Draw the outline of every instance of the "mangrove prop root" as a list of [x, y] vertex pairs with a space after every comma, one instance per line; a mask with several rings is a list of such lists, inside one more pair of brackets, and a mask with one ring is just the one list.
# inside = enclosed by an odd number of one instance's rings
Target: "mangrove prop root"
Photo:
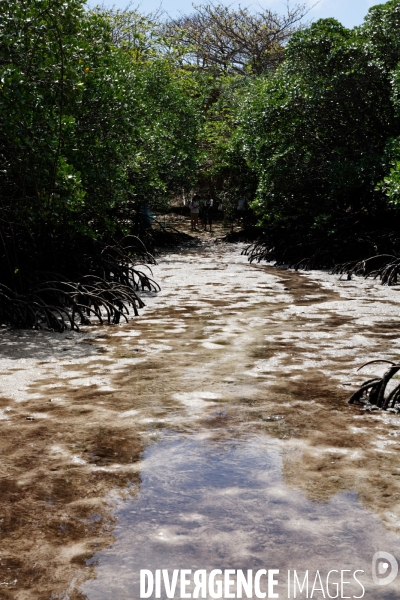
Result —
[[[144, 302], [138, 295], [139, 291], [159, 292], [160, 288], [157, 283], [142, 270], [137, 269], [133, 259], [138, 256], [151, 264], [155, 263], [153, 256], [147, 252], [143, 243], [134, 236], [128, 236], [121, 241], [110, 243], [102, 247], [100, 251], [81, 257], [81, 268], [86, 274], [77, 276], [74, 280], [57, 273], [41, 271], [26, 271], [16, 268], [14, 281], [8, 285], [0, 280], [0, 323], [19, 328], [47, 329], [62, 332], [68, 329], [79, 331], [81, 325], [90, 325], [94, 320], [100, 323], [117, 324], [123, 320], [127, 321], [127, 315], [131, 312], [138, 316], [138, 310], [144, 306]], [[134, 252], [139, 246], [139, 254]]]
[[17, 327], [40, 329], [44, 326], [48, 329], [62, 332], [68, 329], [79, 331], [79, 326], [91, 324], [89, 316], [93, 315], [102, 325], [105, 320], [109, 324], [118, 324], [123, 317], [127, 321], [126, 315], [133, 309], [134, 314], [138, 315], [138, 309], [145, 305], [132, 286], [109, 282], [91, 282], [86, 280], [75, 283], [66, 281], [62, 282], [46, 282], [31, 289], [27, 295], [20, 295], [0, 284], [0, 321]]
[[400, 365], [394, 363], [386, 360], [375, 360], [364, 364], [359, 370], [367, 365], [377, 363], [389, 363], [391, 366], [382, 377], [375, 377], [364, 382], [356, 392], [354, 392], [349, 400], [349, 404], [361, 404], [373, 407], [377, 409], [386, 410], [391, 409], [400, 412], [400, 384], [395, 387], [390, 393], [387, 393], [387, 386], [394, 376], [400, 369]]
[[391, 361], [383, 359], [376, 359], [378, 360], [373, 360], [366, 363], [361, 366], [356, 370], [359, 371], [365, 367], [365, 366], [378, 363], [387, 363], [392, 365], [396, 364]]
[[397, 285], [400, 272], [400, 258], [393, 255], [386, 254], [382, 254], [359, 261], [354, 261], [336, 265], [332, 271], [335, 274], [346, 275], [347, 280], [351, 280], [353, 275], [360, 276], [367, 278], [380, 279], [382, 285], [386, 285], [390, 286]]
[[351, 225], [351, 220], [346, 220], [338, 230], [327, 236], [300, 222], [295, 226], [280, 224], [266, 224], [255, 241], [248, 240], [250, 244], [241, 252], [248, 257], [249, 262], [273, 262], [274, 266], [306, 270], [326, 268], [351, 280], [353, 275], [376, 278], [381, 280], [382, 284], [391, 286], [400, 283], [400, 258], [398, 252], [400, 241], [396, 231], [389, 236], [383, 230], [379, 229], [373, 231], [365, 229], [361, 221], [357, 221]]
[[249, 263], [265, 261], [268, 262], [274, 261], [274, 266], [284, 266], [298, 270], [310, 270], [333, 265], [333, 262], [329, 255], [329, 251], [321, 248], [317, 248], [312, 244], [305, 244], [301, 243], [287, 246], [284, 250], [279, 243], [274, 243], [272, 238], [269, 240], [262, 237], [248, 246], [242, 251], [242, 255], [248, 256]]

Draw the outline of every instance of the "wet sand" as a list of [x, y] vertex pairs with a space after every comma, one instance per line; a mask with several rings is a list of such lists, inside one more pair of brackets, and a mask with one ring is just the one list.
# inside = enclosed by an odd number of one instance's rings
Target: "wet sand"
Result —
[[262, 265], [249, 265], [237, 246], [211, 244], [163, 257], [152, 271], [163, 290], [158, 294], [145, 294], [146, 308], [127, 325], [89, 328], [83, 333], [3, 332], [0, 336], [0, 450], [0, 598], [93, 600], [138, 598], [138, 574], [140, 568], [238, 568], [321, 569], [363, 569], [367, 598], [398, 598], [399, 586], [372, 587], [371, 561], [374, 551], [386, 550], [400, 557], [400, 415], [365, 412], [346, 403], [349, 396], [370, 374], [381, 373], [383, 366], [372, 365], [359, 374], [355, 368], [374, 358], [399, 359], [399, 288], [384, 288], [374, 281], [343, 281], [324, 272], [293, 273]]

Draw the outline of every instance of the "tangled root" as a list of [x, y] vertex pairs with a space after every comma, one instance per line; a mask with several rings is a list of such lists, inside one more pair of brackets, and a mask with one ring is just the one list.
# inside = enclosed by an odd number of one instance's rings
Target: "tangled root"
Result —
[[375, 377], [364, 382], [358, 390], [353, 394], [349, 400], [349, 404], [360, 404], [371, 410], [376, 409], [387, 410], [391, 410], [396, 412], [400, 412], [400, 384], [395, 387], [390, 393], [386, 394], [387, 387], [390, 381], [400, 369], [400, 366], [388, 360], [375, 360], [364, 364], [359, 370], [368, 365], [376, 363], [387, 363], [391, 365], [390, 367], [382, 377]]
[[135, 315], [139, 314], [137, 310], [145, 305], [132, 288], [118, 284], [112, 284], [94, 276], [87, 276], [81, 282], [77, 283], [66, 281], [46, 281], [31, 289], [27, 295], [20, 295], [3, 285], [0, 285], [0, 320], [15, 327], [40, 329], [44, 327], [50, 330], [62, 332], [68, 329], [79, 331], [79, 325], [91, 325], [90, 317], [94, 317], [101, 325], [105, 322], [116, 324], [123, 318], [127, 321], [128, 307], [132, 307]]
[[332, 272], [335, 274], [347, 274], [347, 280], [351, 280], [353, 275], [362, 276], [366, 278], [371, 277], [375, 279], [380, 278], [382, 284], [390, 286], [397, 285], [400, 272], [400, 259], [395, 256], [387, 254], [382, 254], [359, 261], [354, 261], [341, 264], [335, 266]]
[[273, 261], [276, 265], [297, 269], [318, 269], [323, 268], [334, 269], [335, 272], [368, 274], [372, 271], [380, 271], [383, 266], [391, 267], [382, 276], [386, 284], [393, 285], [400, 272], [400, 238], [398, 234], [400, 225], [398, 215], [392, 214], [388, 222], [388, 215], [382, 220], [361, 214], [341, 215], [332, 216], [332, 229], [327, 223], [322, 227], [303, 219], [293, 220], [293, 218], [279, 222], [268, 222], [260, 227], [258, 239], [252, 242], [242, 253], [249, 257], [249, 262]]
[[[329, 260], [326, 252], [322, 252], [320, 249], [314, 250], [309, 255], [298, 260], [298, 256], [301, 255], [303, 244], [300, 244], [296, 247], [288, 247], [287, 251], [278, 250], [272, 243], [268, 243], [265, 239], [261, 238], [252, 243], [243, 250], [241, 254], [247, 256], [250, 263], [265, 261], [269, 262], [274, 261], [276, 266], [284, 266], [298, 270], [310, 270], [324, 267]], [[306, 250], [310, 251], [310, 247]]]
[[17, 269], [15, 275], [17, 279], [15, 287], [0, 282], [0, 323], [19, 328], [47, 329], [62, 332], [68, 329], [79, 331], [80, 325], [90, 325], [94, 320], [101, 324], [119, 324], [122, 318], [127, 322], [130, 311], [138, 316], [138, 310], [145, 305], [137, 292], [146, 290], [156, 292], [161, 289], [156, 282], [134, 264], [133, 258], [139, 256], [149, 262], [155, 264], [155, 259], [146, 249], [142, 242], [132, 235], [118, 243], [105, 244], [99, 251], [79, 256], [80, 267], [84, 274], [73, 280], [60, 274], [41, 271], [27, 272]]
[[259, 263], [263, 260], [268, 261], [273, 260], [273, 249], [269, 249], [266, 245], [264, 241], [259, 239], [248, 246], [241, 252], [241, 255], [248, 256], [249, 263], [257, 262]]
[[284, 266], [298, 270], [310, 270], [319, 268], [330, 267], [333, 274], [346, 275], [347, 280], [351, 280], [353, 275], [362, 276], [366, 278], [370, 277], [375, 279], [379, 278], [383, 285], [393, 286], [399, 284], [400, 272], [400, 258], [391, 254], [381, 254], [361, 260], [354, 260], [336, 264], [332, 267], [332, 258], [335, 254], [331, 248], [333, 254], [320, 248], [309, 247], [309, 254], [300, 259], [297, 258], [307, 251], [307, 244], [300, 244], [288, 247], [285, 251], [274, 246], [272, 242], [268, 243], [265, 238], [261, 238], [248, 246], [242, 251], [242, 255], [248, 256], [249, 263], [265, 261], [270, 262], [275, 260], [275, 266]]

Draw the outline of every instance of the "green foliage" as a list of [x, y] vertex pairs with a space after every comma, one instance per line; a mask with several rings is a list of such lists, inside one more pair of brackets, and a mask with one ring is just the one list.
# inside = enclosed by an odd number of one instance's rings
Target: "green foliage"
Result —
[[388, 73], [396, 68], [400, 59], [400, 38], [399, 34], [400, 26], [400, 4], [398, 0], [390, 0], [389, 2], [372, 7], [369, 11], [364, 23], [360, 29], [360, 31], [373, 47], [374, 54]]
[[[252, 198], [260, 223], [281, 235], [283, 231], [295, 240], [357, 237], [377, 226], [384, 228], [396, 218], [400, 195], [400, 0], [393, 0], [370, 9], [363, 25], [350, 31], [333, 19], [320, 20], [306, 29], [299, 21], [305, 9], [301, 6], [283, 16], [283, 36], [275, 49], [271, 27], [263, 30], [262, 18], [242, 8], [237, 13], [223, 7], [199, 7], [195, 14], [175, 22], [160, 23], [159, 15], [109, 9], [84, 10], [82, 0], [9, 0], [0, 4], [0, 210], [7, 232], [21, 231], [25, 242], [15, 253], [48, 253], [48, 242], [64, 248], [78, 239], [101, 240], [114, 233], [127, 233], [134, 224], [134, 214], [144, 203], [160, 210], [185, 189], [209, 193], [224, 202], [226, 213], [234, 214], [239, 198]], [[228, 36], [235, 55], [212, 59], [203, 52], [214, 52], [214, 39], [222, 27], [233, 27]], [[256, 30], [246, 29], [246, 52], [237, 45], [241, 33], [231, 16], [240, 13], [243, 23], [257, 23]], [[263, 53], [255, 68], [252, 62], [259, 38], [266, 35]], [[277, 61], [271, 55], [278, 49]]]
[[203, 110], [205, 115], [204, 124], [199, 141], [201, 152], [200, 176], [209, 182], [210, 187], [234, 193], [233, 187], [238, 187], [238, 192], [241, 196], [254, 185], [249, 168], [245, 160], [236, 136], [237, 130], [237, 114], [240, 104], [241, 97], [246, 87], [246, 83], [237, 77], [220, 77], [213, 86], [208, 85], [206, 103]]
[[135, 190], [135, 195], [141, 200], [145, 200], [154, 206], [170, 197], [171, 192], [192, 187], [196, 182], [197, 152], [197, 139], [200, 117], [195, 101], [186, 95], [176, 75], [171, 72], [168, 61], [157, 60], [140, 65], [136, 70], [137, 83], [142, 89], [141, 116], [142, 120], [141, 135], [132, 154], [131, 175]]
[[[97, 10], [87, 14], [79, 1], [45, 0], [14, 0], [1, 4], [0, 37], [0, 140], [2, 163], [0, 175], [1, 209], [8, 220], [28, 229], [34, 238], [40, 230], [49, 232], [62, 229], [96, 238], [123, 225], [118, 221], [117, 212], [132, 199], [155, 203], [170, 198], [176, 189], [192, 181], [196, 162], [196, 141], [198, 118], [193, 101], [181, 90], [166, 58], [150, 53], [144, 43], [145, 33], [134, 35], [135, 49], [115, 36], [115, 20]], [[148, 32], [150, 24], [142, 22], [140, 26]]]
[[[388, 63], [383, 62], [378, 45], [378, 37], [370, 39], [371, 23], [379, 21], [372, 9], [364, 27], [349, 31], [332, 19], [320, 20], [307, 29], [294, 35], [287, 48], [286, 61], [272, 77], [253, 81], [243, 104], [241, 116], [243, 148], [259, 179], [257, 198], [254, 205], [263, 223], [316, 237], [322, 235], [335, 237], [360, 219], [365, 223], [381, 217], [388, 204], [377, 186], [386, 172], [384, 156], [388, 138], [400, 132], [399, 123], [392, 101]], [[398, 1], [390, 3], [396, 10], [400, 5]]]
[[[381, 183], [379, 184], [378, 189], [382, 190], [386, 195], [390, 204], [396, 206], [400, 204], [400, 137], [395, 137], [393, 138], [389, 138], [386, 149], [385, 158], [385, 162], [388, 172]], [[400, 65], [394, 72], [392, 78], [392, 85], [393, 91], [392, 98], [397, 117], [400, 118]]]
[[0, 143], [2, 159], [0, 182], [3, 210], [12, 211], [14, 217], [28, 221], [47, 220], [52, 215], [57, 218], [60, 210], [75, 210], [83, 198], [79, 176], [67, 168], [61, 156], [62, 137], [74, 128], [71, 107], [79, 101], [79, 74], [76, 67], [77, 53], [81, 40], [79, 31], [83, 13], [79, 2], [73, 1], [67, 3], [57, 0], [53, 2], [24, 0], [20, 2], [1, 2], [0, 27], [0, 103]]
[[98, 6], [90, 13], [100, 16], [107, 24], [110, 30], [112, 44], [128, 53], [131, 59], [136, 62], [149, 60], [153, 58], [159, 58], [164, 41], [159, 32], [159, 24], [158, 15], [153, 13], [145, 14], [136, 9], [134, 10], [121, 10], [102, 6]]

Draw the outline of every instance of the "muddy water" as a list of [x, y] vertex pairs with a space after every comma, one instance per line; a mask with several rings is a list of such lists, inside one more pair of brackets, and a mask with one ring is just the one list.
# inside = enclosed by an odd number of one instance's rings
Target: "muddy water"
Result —
[[[124, 380], [124, 392], [132, 391], [133, 418], [141, 423], [148, 442], [138, 465], [140, 480], [129, 498], [116, 503], [115, 542], [88, 561], [97, 574], [80, 588], [88, 600], [139, 598], [139, 569], [243, 569], [279, 568], [279, 597], [287, 597], [287, 570], [309, 571], [311, 580], [318, 569], [324, 578], [331, 569], [363, 570], [359, 578], [366, 590], [364, 598], [396, 598], [400, 589], [396, 583], [383, 588], [372, 583], [370, 562], [375, 551], [384, 550], [400, 557], [398, 485], [400, 466], [396, 436], [400, 433], [400, 418], [367, 415], [346, 405], [347, 397], [361, 376], [354, 373], [353, 365], [379, 352], [380, 332], [398, 309], [396, 294], [375, 287], [374, 311], [367, 311], [363, 284], [342, 284], [321, 273], [318, 282], [307, 276], [274, 271], [268, 268], [248, 265], [230, 250], [209, 250], [165, 259], [158, 268], [164, 291], [135, 325], [143, 346], [154, 351], [141, 378], [135, 371]], [[354, 583], [344, 587], [344, 596], [361, 596], [362, 588]], [[324, 597], [320, 590], [311, 597]]]
[[[311, 586], [317, 570], [324, 576], [332, 569], [365, 570], [360, 580], [367, 589], [366, 598], [398, 598], [398, 588], [379, 594], [374, 586], [369, 585], [372, 554], [381, 548], [398, 555], [400, 550], [398, 537], [386, 531], [379, 520], [361, 506], [354, 493], [342, 491], [325, 503], [312, 502], [301, 492], [288, 488], [283, 476], [281, 449], [266, 436], [247, 436], [243, 439], [220, 442], [200, 435], [180, 437], [172, 434], [161, 437], [157, 444], [145, 453], [142, 469], [142, 482], [136, 498], [121, 505], [117, 511], [116, 543], [90, 561], [96, 564], [97, 578], [82, 587], [88, 599], [139, 598], [139, 569], [177, 569], [253, 569], [275, 568], [280, 570], [278, 593], [284, 598], [288, 597], [287, 569], [303, 574], [309, 569]], [[347, 585], [344, 592], [360, 596], [363, 588], [356, 585]], [[323, 598], [321, 592], [310, 593], [310, 597]], [[333, 596], [336, 588], [330, 587]]]
[[[1, 502], [0, 597], [22, 600], [58, 598], [73, 600], [137, 600], [139, 569], [280, 569], [278, 590], [281, 598], [287, 598], [287, 570], [309, 571], [312, 582], [318, 569], [324, 583], [329, 570], [364, 570], [358, 576], [366, 590], [364, 598], [388, 600], [399, 597], [400, 585], [377, 586], [370, 575], [373, 553], [382, 549], [400, 558], [400, 416], [365, 413], [346, 402], [356, 385], [383, 369], [375, 364], [357, 374], [357, 366], [376, 357], [398, 360], [400, 335], [400, 293], [369, 281], [342, 282], [326, 273], [293, 273], [247, 263], [237, 247], [212, 245], [164, 257], [154, 269], [154, 278], [162, 284], [161, 294], [147, 294], [145, 310], [127, 325], [65, 335], [5, 332], [2, 336], [0, 391], [0, 496]], [[363, 590], [356, 583], [345, 585], [343, 596], [360, 596]], [[313, 598], [324, 598], [322, 591], [314, 591]]]

